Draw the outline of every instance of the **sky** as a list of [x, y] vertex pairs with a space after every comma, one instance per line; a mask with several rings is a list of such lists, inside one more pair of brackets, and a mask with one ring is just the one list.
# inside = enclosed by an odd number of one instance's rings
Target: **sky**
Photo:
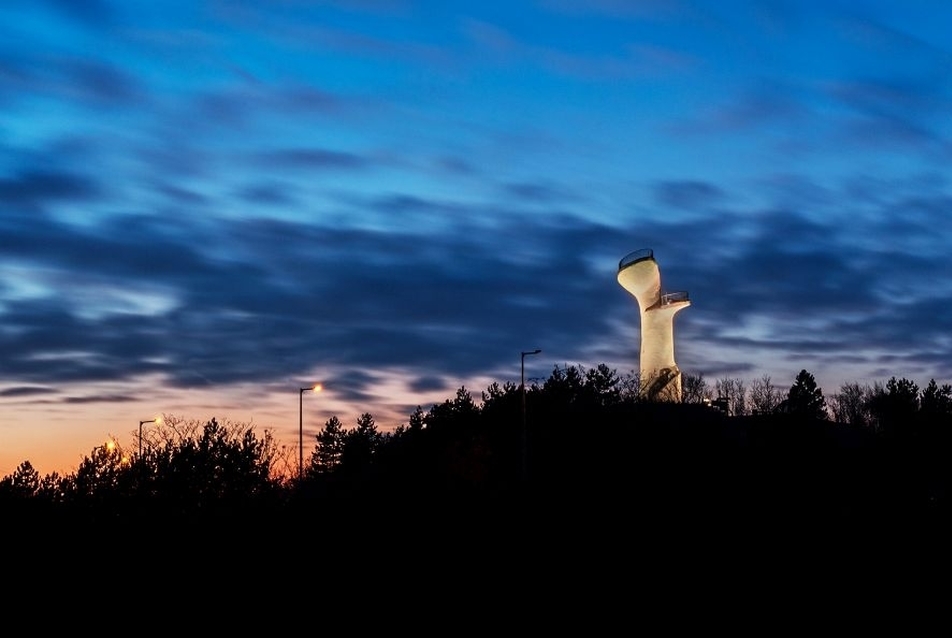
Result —
[[[302, 423], [307, 454], [324, 421], [335, 415], [349, 428], [367, 411], [384, 432], [406, 423], [414, 409], [451, 399], [462, 386], [479, 398], [490, 383], [520, 383], [521, 351], [543, 350], [525, 358], [527, 382], [546, 379], [556, 367], [608, 365], [623, 374], [639, 368], [638, 304], [615, 281], [619, 260], [634, 250], [652, 248], [666, 291], [688, 291], [692, 304], [675, 319], [675, 354], [683, 373], [751, 382], [767, 377], [785, 391], [805, 368], [828, 396], [847, 383], [952, 381], [952, 182], [952, 3], [871, 1], [552, 0], [459, 2], [399, 0], [253, 0], [213, 1], [5, 0], [0, 7], [0, 477], [27, 460], [42, 474], [68, 473], [109, 437], [132, 449], [140, 421], [162, 415], [250, 424], [296, 451]], [[316, 381], [325, 387], [319, 395], [298, 392]]]

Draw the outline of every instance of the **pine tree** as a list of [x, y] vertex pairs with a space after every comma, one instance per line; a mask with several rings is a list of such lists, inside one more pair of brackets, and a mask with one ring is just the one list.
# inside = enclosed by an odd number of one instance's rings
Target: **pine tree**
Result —
[[324, 473], [331, 472], [340, 465], [346, 437], [346, 433], [338, 417], [332, 416], [325, 424], [323, 428], [317, 435], [317, 445], [315, 450], [312, 454], [309, 466], [309, 472]]
[[800, 371], [789, 391], [784, 406], [786, 412], [803, 418], [824, 420], [827, 418], [826, 405], [822, 389], [817, 386], [814, 376], [804, 369]]
[[341, 456], [341, 464], [353, 470], [366, 467], [371, 463], [381, 440], [381, 435], [377, 430], [374, 418], [370, 413], [363, 413], [357, 420], [357, 427], [347, 432], [344, 439], [343, 452]]
[[418, 405], [409, 417], [408, 430], [414, 432], [421, 431], [425, 426], [425, 419], [426, 415], [422, 408], [422, 406]]
[[884, 387], [880, 386], [874, 391], [874, 395], [871, 400], [871, 410], [877, 420], [881, 430], [895, 432], [903, 427], [914, 423], [918, 415], [919, 407], [919, 389], [917, 383], [905, 378], [891, 377]]
[[952, 385], [946, 384], [939, 386], [934, 379], [931, 379], [928, 385], [922, 392], [920, 398], [920, 411], [923, 417], [930, 420], [941, 419], [946, 419], [952, 415]]

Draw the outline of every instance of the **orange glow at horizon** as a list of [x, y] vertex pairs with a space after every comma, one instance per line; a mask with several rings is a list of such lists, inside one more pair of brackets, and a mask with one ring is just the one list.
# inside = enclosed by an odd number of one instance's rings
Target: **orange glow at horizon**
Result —
[[[296, 448], [299, 442], [299, 407], [297, 399], [288, 402], [285, 382], [263, 387], [259, 384], [240, 384], [233, 387], [209, 389], [197, 387], [182, 390], [165, 386], [160, 378], [149, 378], [121, 386], [121, 391], [149, 397], [139, 407], [118, 409], [111, 401], [90, 402], [78, 410], [72, 405], [38, 402], [29, 398], [0, 398], [0, 478], [13, 473], [21, 463], [28, 461], [43, 477], [54, 472], [64, 476], [76, 471], [91, 448], [114, 452], [130, 441], [135, 448], [138, 434], [138, 420], [129, 420], [127, 416], [131, 409], [146, 417], [151, 414], [163, 425], [174, 418], [204, 422], [212, 418], [250, 425], [260, 432], [269, 431], [279, 444]], [[399, 372], [378, 374], [373, 393], [358, 403], [352, 403], [323, 382], [303, 381], [299, 387], [321, 395], [313, 408], [305, 407], [305, 435], [311, 426], [318, 427], [329, 417], [336, 416], [348, 424], [364, 412], [372, 412], [380, 431], [389, 431], [406, 422], [414, 407], [421, 404], [424, 408], [447, 398], [443, 390], [421, 393], [407, 387], [405, 373]], [[448, 385], [486, 386], [496, 378], [449, 378]], [[113, 393], [120, 389], [91, 382], [80, 386], [76, 392]], [[143, 426], [143, 435], [147, 442], [149, 426], [147, 421]], [[324, 377], [321, 370], [310, 379]]]

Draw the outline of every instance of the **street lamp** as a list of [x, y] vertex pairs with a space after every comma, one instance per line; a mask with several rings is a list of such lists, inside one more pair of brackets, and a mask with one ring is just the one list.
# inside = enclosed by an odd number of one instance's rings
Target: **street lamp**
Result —
[[540, 348], [532, 351], [521, 351], [521, 381], [520, 385], [521, 397], [522, 437], [522, 471], [523, 479], [527, 479], [528, 475], [527, 452], [527, 436], [526, 413], [526, 398], [524, 372], [524, 360], [527, 355], [535, 355], [541, 353]]
[[319, 383], [309, 387], [299, 389], [299, 479], [303, 479], [303, 394], [306, 392], [312, 392], [317, 393], [322, 391], [322, 385]]
[[141, 459], [142, 453], [142, 426], [147, 423], [155, 423], [157, 424], [161, 422], [161, 417], [156, 417], [151, 419], [139, 421], [139, 429], [138, 450], [138, 454]]

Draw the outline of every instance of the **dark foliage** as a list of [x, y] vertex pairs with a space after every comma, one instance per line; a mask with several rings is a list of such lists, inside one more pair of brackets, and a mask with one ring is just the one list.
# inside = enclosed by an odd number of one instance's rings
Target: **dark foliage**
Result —
[[817, 386], [814, 376], [805, 370], [801, 370], [798, 374], [788, 393], [786, 400], [781, 403], [779, 407], [780, 412], [806, 419], [816, 419], [823, 420], [826, 416], [826, 404], [822, 389]]
[[254, 547], [282, 548], [292, 539], [328, 566], [356, 551], [366, 560], [399, 562], [393, 568], [409, 572], [451, 556], [457, 569], [481, 570], [517, 559], [544, 569], [552, 559], [572, 563], [574, 570], [597, 564], [657, 573], [720, 556], [755, 562], [763, 555], [839, 552], [871, 541], [900, 522], [920, 545], [949, 526], [952, 489], [952, 388], [931, 383], [913, 403], [910, 383], [893, 381], [871, 395], [871, 410], [888, 428], [834, 422], [819, 413], [818, 388], [805, 370], [799, 375], [784, 410], [753, 416], [732, 416], [703, 404], [648, 402], [621, 390], [624, 384], [613, 371], [601, 365], [594, 370], [556, 368], [545, 382], [521, 388], [491, 384], [477, 402], [465, 387], [444, 402], [411, 413], [408, 424], [383, 434], [367, 412], [349, 430], [334, 416], [317, 437], [303, 478], [276, 476], [271, 440], [240, 424], [174, 422], [151, 430], [166, 437], [148, 441], [141, 457], [127, 458], [114, 449], [96, 448], [73, 475], [40, 477], [27, 462], [0, 482], [0, 501], [7, 527], [27, 546], [57, 529], [112, 542], [111, 551], [157, 553], [174, 562], [171, 551], [193, 551], [198, 542], [222, 570], [227, 555], [251, 565]]

